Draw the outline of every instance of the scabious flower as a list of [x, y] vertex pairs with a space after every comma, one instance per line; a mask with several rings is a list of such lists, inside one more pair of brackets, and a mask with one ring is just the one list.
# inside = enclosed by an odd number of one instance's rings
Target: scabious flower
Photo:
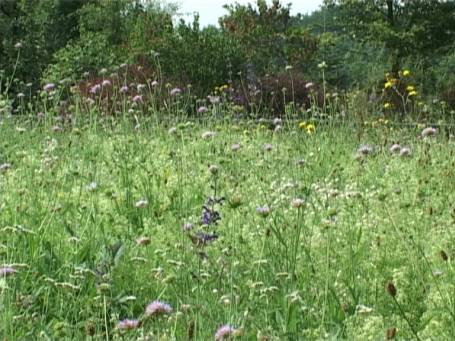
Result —
[[143, 208], [147, 206], [148, 204], [148, 200], [144, 199], [142, 199], [140, 200], [135, 203], [135, 207], [138, 208]]
[[303, 199], [299, 198], [296, 198], [292, 200], [291, 205], [294, 208], [299, 208], [303, 206], [305, 202]]
[[216, 134], [215, 132], [211, 131], [207, 131], [203, 133], [202, 136], [203, 139], [209, 139], [213, 138]]
[[123, 85], [119, 90], [120, 93], [126, 93], [128, 90], [129, 89], [127, 85]]
[[140, 327], [140, 321], [135, 319], [127, 319], [119, 321], [118, 326], [119, 329], [126, 330], [136, 329], [136, 328]]
[[148, 316], [159, 315], [164, 314], [168, 314], [172, 312], [172, 307], [167, 303], [156, 300], [147, 305], [145, 312], [145, 315]]
[[394, 144], [389, 148], [391, 149], [389, 149], [391, 153], [396, 153], [400, 152], [401, 148], [402, 147], [398, 144]]
[[106, 80], [103, 81], [102, 84], [103, 87], [111, 86], [111, 81], [106, 79]]
[[269, 143], [263, 145], [263, 149], [266, 151], [271, 151], [273, 149], [273, 145]]
[[44, 85], [43, 89], [44, 91], [48, 91], [48, 92], [53, 90], [55, 88], [55, 84], [53, 83], [46, 83], [48, 84]]
[[173, 96], [175, 96], [181, 94], [181, 89], [179, 88], [174, 88], [170, 91], [170, 95]]
[[309, 83], [306, 83], [305, 87], [306, 89], [310, 89], [315, 85], [311, 82], [308, 82]]
[[97, 84], [93, 85], [90, 89], [90, 93], [94, 94], [98, 93], [101, 89], [101, 84]]
[[158, 81], [154, 80], [153, 82], [152, 80], [151, 86], [154, 87], [158, 86], [159, 82], [158, 84]]
[[11, 168], [11, 164], [9, 163], [2, 163], [4, 164], [0, 164], [0, 172], [5, 172]]
[[182, 227], [183, 231], [186, 232], [191, 231], [193, 229], [194, 225], [190, 222], [185, 222]]
[[8, 277], [13, 275], [17, 273], [17, 270], [12, 267], [8, 266], [3, 266], [5, 267], [0, 267], [0, 278]]
[[436, 129], [432, 127], [428, 127], [424, 129], [423, 130], [421, 134], [422, 137], [426, 137], [435, 136], [437, 133], [437, 129]]
[[239, 143], [234, 143], [233, 145], [232, 143], [231, 150], [235, 152], [236, 151], [237, 151], [241, 148], [241, 144]]
[[256, 212], [261, 216], [264, 217], [268, 216], [270, 212], [270, 208], [267, 206], [260, 206], [256, 208]]
[[202, 114], [200, 113], [204, 113], [208, 111], [208, 108], [204, 106], [202, 106], [197, 109], [197, 113]]
[[233, 336], [239, 335], [239, 330], [229, 325], [222, 325], [224, 326], [219, 327], [215, 334], [215, 340], [218, 341], [222, 340], [227, 339]]
[[142, 102], [142, 97], [141, 95], [137, 95], [133, 97], [133, 102], [138, 103], [138, 102]]
[[403, 157], [406, 157], [411, 155], [411, 151], [409, 147], [404, 147], [400, 149], [399, 155]]
[[357, 153], [364, 156], [372, 154], [374, 150], [372, 146], [368, 145], [362, 145], [358, 148]]

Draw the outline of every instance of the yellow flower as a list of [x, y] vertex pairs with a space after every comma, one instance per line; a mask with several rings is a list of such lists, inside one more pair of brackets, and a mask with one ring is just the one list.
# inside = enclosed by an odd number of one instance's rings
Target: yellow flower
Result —
[[387, 89], [392, 87], [393, 86], [393, 82], [390, 80], [388, 80], [384, 85], [384, 89]]
[[409, 97], [416, 96], [417, 94], [417, 93], [414, 89], [412, 92], [411, 90], [408, 94]]
[[387, 102], [388, 103], [385, 103], [383, 107], [385, 108], [383, 109], [389, 109], [391, 107], [391, 103]]
[[304, 121], [303, 121], [299, 123], [299, 128], [301, 129], [305, 129], [307, 125], [308, 124]]
[[409, 70], [404, 70], [403, 72], [403, 76], [407, 77], [408, 76], [411, 74]]
[[315, 127], [314, 125], [310, 123], [310, 124], [307, 125], [305, 129], [307, 134], [312, 134], [314, 133], [316, 128]]
[[409, 92], [416, 90], [415, 89], [415, 87], [411, 85], [407, 86], [406, 90]]

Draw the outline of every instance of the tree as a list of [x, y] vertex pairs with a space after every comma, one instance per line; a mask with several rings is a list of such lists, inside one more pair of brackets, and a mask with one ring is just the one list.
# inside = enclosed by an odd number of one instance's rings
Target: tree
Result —
[[455, 40], [455, 1], [429, 0], [324, 0], [326, 7], [338, 7], [340, 15], [337, 19], [348, 29], [353, 36], [362, 41], [374, 42], [386, 48], [390, 57], [391, 71], [398, 72], [403, 59], [410, 56], [426, 57], [436, 53], [440, 53], [450, 48]]

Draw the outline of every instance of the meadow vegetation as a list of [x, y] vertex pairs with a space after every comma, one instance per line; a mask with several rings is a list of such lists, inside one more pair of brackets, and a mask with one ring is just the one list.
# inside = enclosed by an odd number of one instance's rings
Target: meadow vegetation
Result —
[[[163, 3], [119, 0], [33, 1], [0, 2], [0, 68], [0, 338], [7, 340], [366, 340], [453, 340], [455, 336], [455, 197], [454, 78], [454, 2], [434, 1], [325, 1], [325, 6], [311, 15], [292, 16], [279, 2], [227, 6], [228, 14], [220, 19], [220, 27], [199, 28], [197, 16], [193, 23], [177, 22], [178, 7]], [[346, 20], [361, 13], [366, 14], [362, 22]], [[442, 34], [444, 39], [422, 40]]]

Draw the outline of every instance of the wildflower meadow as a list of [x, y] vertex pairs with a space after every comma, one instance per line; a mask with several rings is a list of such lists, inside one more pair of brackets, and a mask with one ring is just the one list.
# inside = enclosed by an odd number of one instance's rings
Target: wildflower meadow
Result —
[[[25, 30], [20, 39], [1, 42], [10, 61], [0, 74], [0, 340], [359, 340], [455, 340], [455, 124], [451, 82], [437, 81], [429, 91], [430, 80], [411, 57], [421, 52], [392, 54], [396, 41], [384, 36], [380, 52], [393, 57], [381, 68], [373, 55], [365, 57], [371, 67], [354, 60], [344, 77], [328, 45], [331, 38], [341, 51], [348, 45], [358, 46], [329, 19], [332, 35], [304, 29], [336, 12], [342, 17], [361, 8], [376, 14], [374, 6], [366, 1], [326, 1], [319, 11], [305, 17], [293, 16], [278, 2], [227, 6], [223, 29], [172, 24], [173, 7], [147, 6], [131, 1], [73, 3], [79, 35], [69, 30], [54, 36], [69, 43], [57, 49], [47, 34]], [[24, 0], [15, 4], [0, 4], [0, 24], [14, 31], [7, 13], [20, 10], [26, 23], [57, 17], [58, 11], [72, 11], [69, 3], [52, 8], [47, 1], [27, 7]], [[195, 43], [189, 31], [206, 36], [199, 44], [213, 43], [213, 64], [221, 54], [227, 57], [213, 71], [189, 49], [184, 50], [191, 56], [177, 55], [179, 43], [188, 46]], [[248, 53], [252, 39], [269, 34], [269, 29], [285, 40], [282, 47], [257, 45], [259, 53]], [[38, 41], [54, 53], [48, 64], [30, 64]], [[289, 19], [294, 26], [283, 37], [278, 26], [267, 26], [268, 18]], [[397, 2], [396, 18], [420, 18], [406, 2]], [[95, 19], [106, 18], [108, 12], [119, 24], [95, 30]], [[148, 35], [157, 48], [142, 54], [139, 35]], [[132, 55], [124, 56], [115, 38], [131, 43]], [[239, 33], [249, 19], [258, 21], [257, 31]], [[449, 3], [435, 1], [432, 14], [440, 15]], [[388, 24], [377, 19], [367, 30], [386, 29]], [[136, 21], [133, 31], [109, 31]], [[73, 15], [50, 24], [70, 25]], [[452, 57], [441, 54], [440, 71]], [[140, 30], [148, 25], [174, 32]], [[397, 25], [395, 39], [403, 33]]]

